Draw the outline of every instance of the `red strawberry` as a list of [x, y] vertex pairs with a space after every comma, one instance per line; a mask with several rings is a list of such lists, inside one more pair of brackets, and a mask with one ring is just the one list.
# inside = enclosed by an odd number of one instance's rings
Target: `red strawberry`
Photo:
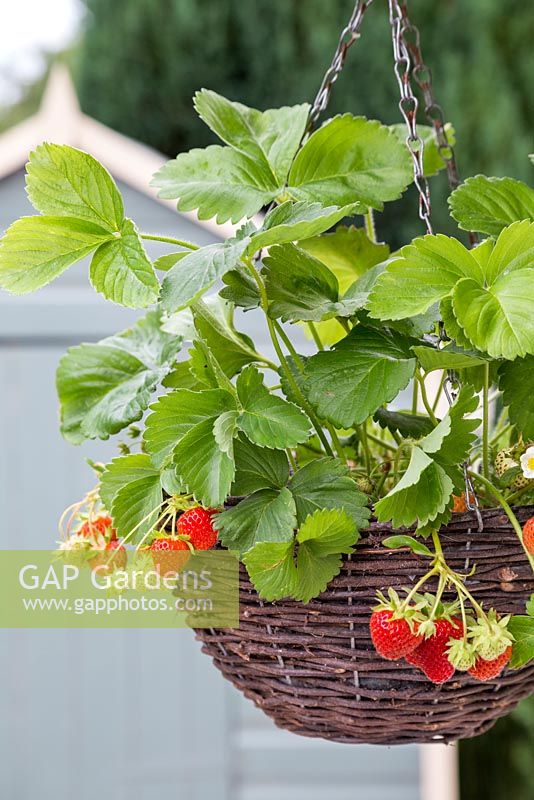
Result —
[[528, 519], [523, 528], [523, 542], [526, 549], [530, 554], [534, 555], [534, 516]]
[[213, 509], [205, 509], [199, 506], [185, 511], [179, 518], [177, 524], [177, 529], [178, 533], [184, 536], [188, 536], [191, 544], [195, 550], [209, 550], [216, 544], [217, 538], [217, 531], [213, 528], [212, 519], [213, 514], [216, 513]]
[[396, 617], [394, 611], [389, 609], [373, 610], [370, 621], [370, 633], [376, 651], [384, 658], [390, 660], [398, 660], [417, 648], [421, 640], [412, 629], [406, 619], [400, 617]]
[[459, 495], [453, 495], [453, 510], [452, 508], [453, 513], [465, 513], [467, 510], [465, 491], [461, 493], [463, 494]]
[[[127, 554], [125, 549], [118, 540], [114, 539], [106, 544], [105, 550], [99, 550], [97, 554], [89, 560], [89, 565], [93, 570], [100, 566], [100, 573], [108, 574], [117, 569], [125, 569], [127, 565]], [[110, 555], [109, 551], [116, 551], [114, 554]]]
[[100, 534], [107, 537], [109, 534], [110, 540], [116, 540], [117, 536], [116, 530], [113, 526], [113, 522], [111, 517], [107, 515], [102, 515], [93, 520], [88, 520], [80, 527], [79, 534], [86, 537], [92, 536]]
[[481, 658], [477, 658], [475, 665], [467, 671], [479, 681], [489, 681], [499, 676], [511, 658], [512, 648], [510, 645], [500, 656], [490, 661]]
[[189, 559], [191, 551], [186, 540], [180, 538], [169, 536], [155, 538], [150, 547], [155, 568], [164, 576], [170, 572], [178, 572], [183, 568]]
[[461, 620], [454, 618], [450, 620], [443, 618], [435, 620], [435, 633], [421, 642], [416, 650], [406, 656], [406, 661], [424, 672], [428, 679], [437, 684], [444, 683], [453, 676], [455, 669], [448, 659], [447, 646], [450, 639], [460, 639], [463, 635], [463, 626]]

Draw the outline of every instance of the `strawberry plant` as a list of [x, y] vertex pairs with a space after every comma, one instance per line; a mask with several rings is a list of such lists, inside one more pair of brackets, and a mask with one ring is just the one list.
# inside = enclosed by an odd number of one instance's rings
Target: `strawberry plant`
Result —
[[[108, 301], [148, 311], [132, 328], [97, 342], [72, 347], [60, 361], [57, 377], [62, 433], [71, 444], [129, 434], [111, 463], [97, 466], [98, 486], [75, 510], [67, 541], [99, 535], [103, 546], [121, 553], [125, 543], [149, 549], [154, 558], [187, 560], [190, 550], [218, 545], [238, 551], [259, 596], [268, 602], [287, 597], [306, 603], [326, 589], [347, 555], [358, 557], [358, 538], [372, 517], [413, 533], [393, 535], [383, 543], [390, 548], [408, 548], [429, 561], [428, 573], [401, 597], [382, 598], [370, 621], [373, 641], [386, 658], [406, 658], [436, 683], [449, 679], [457, 668], [483, 680], [534, 659], [534, 597], [524, 616], [504, 617], [480, 605], [466, 586], [466, 576], [451, 569], [443, 556], [439, 530], [455, 513], [500, 505], [533, 567], [532, 520], [523, 531], [511, 506], [534, 503], [534, 189], [513, 179], [477, 176], [460, 185], [450, 198], [450, 211], [460, 230], [457, 238], [429, 232], [394, 252], [376, 238], [376, 221], [385, 204], [398, 201], [413, 180], [411, 156], [400, 129], [346, 113], [310, 130], [308, 104], [260, 112], [203, 89], [195, 97], [195, 110], [222, 143], [184, 153], [163, 166], [152, 180], [161, 197], [176, 200], [179, 210], [238, 225], [234, 236], [207, 246], [142, 231], [126, 216], [120, 192], [105, 168], [88, 154], [64, 145], [44, 143], [29, 155], [27, 193], [38, 214], [20, 219], [7, 230], [0, 247], [0, 286], [17, 295], [40, 289], [81, 259], [90, 256], [89, 281]], [[260, 311], [273, 351], [265, 354], [235, 325], [235, 309]], [[422, 129], [422, 168], [429, 178], [446, 165], [431, 129]], [[299, 353], [292, 332], [303, 327], [317, 350], [312, 356]], [[152, 263], [142, 245], [147, 239], [167, 243], [169, 252]], [[463, 243], [463, 230], [484, 237], [472, 250]], [[442, 601], [445, 590], [458, 598], [453, 608]], [[438, 581], [434, 595], [424, 591], [430, 579]]]

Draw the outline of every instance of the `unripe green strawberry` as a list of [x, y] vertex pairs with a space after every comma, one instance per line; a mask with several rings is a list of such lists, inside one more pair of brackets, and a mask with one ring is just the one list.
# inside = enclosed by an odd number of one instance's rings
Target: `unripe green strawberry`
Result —
[[356, 484], [360, 490], [364, 493], [368, 495], [372, 493], [374, 489], [374, 485], [369, 478], [365, 477], [360, 477], [356, 480]]
[[454, 639], [449, 641], [447, 654], [450, 662], [455, 669], [465, 672], [475, 665], [476, 659], [475, 649], [471, 643], [463, 639]]
[[479, 616], [474, 624], [469, 627], [469, 635], [476, 652], [477, 656], [487, 661], [493, 661], [503, 654], [506, 650], [514, 641], [513, 636], [508, 632], [507, 627], [510, 620], [510, 615], [500, 618], [494, 609], [490, 609], [486, 617]]

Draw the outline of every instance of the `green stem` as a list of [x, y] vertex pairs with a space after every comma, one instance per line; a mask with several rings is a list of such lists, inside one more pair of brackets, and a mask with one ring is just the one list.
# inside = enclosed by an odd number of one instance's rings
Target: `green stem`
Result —
[[367, 235], [371, 242], [376, 243], [377, 239], [376, 234], [376, 228], [373, 210], [369, 209], [367, 213], [364, 216], [364, 220], [365, 228]]
[[334, 458], [334, 453], [318, 419], [303, 394], [295, 378], [281, 347], [277, 334], [277, 330], [274, 322], [268, 315], [268, 299], [266, 289], [263, 280], [249, 259], [243, 260], [256, 283], [260, 294], [261, 306], [266, 318], [270, 337], [286, 379], [301, 407], [307, 414], [327, 454]]
[[348, 335], [351, 331], [351, 327], [348, 321], [344, 318], [340, 317], [335, 317], [336, 320]]
[[418, 390], [419, 386], [418, 381], [414, 378], [412, 388], [412, 414], [417, 414], [418, 408]]
[[182, 247], [193, 251], [200, 249], [200, 246], [188, 241], [179, 239], [173, 237], [163, 236], [145, 233], [140, 233], [140, 237], [145, 240], [157, 241], [174, 245]]
[[376, 436], [372, 434], [367, 431], [367, 439], [380, 446], [384, 448], [393, 452], [397, 449], [396, 444], [388, 443]]
[[489, 362], [485, 364], [484, 371], [483, 402], [483, 423], [482, 444], [483, 466], [483, 473], [486, 480], [489, 480], [490, 470], [489, 423], [490, 425], [489, 414], [490, 409], [489, 402], [489, 385], [490, 379]]
[[290, 448], [287, 448], [286, 451], [289, 461], [294, 471], [296, 472], [298, 468], [297, 465], [295, 458]]
[[317, 329], [315, 325], [311, 320], [307, 324], [310, 332], [313, 338], [316, 345], [320, 351], [324, 351], [325, 349]]
[[357, 427], [358, 434], [364, 453], [365, 464], [366, 472], [368, 477], [370, 476], [371, 468], [371, 455], [367, 435], [367, 431], [364, 423]]
[[513, 425], [512, 423], [509, 423], [506, 425], [491, 438], [490, 443], [490, 447], [493, 446], [498, 442], [500, 438], [506, 434], [512, 429]]
[[476, 481], [483, 485], [488, 491], [498, 502], [508, 517], [511, 523], [523, 549], [529, 561], [531, 567], [534, 573], [534, 556], [530, 554], [525, 545], [523, 539], [523, 532], [521, 526], [509, 504], [499, 490], [494, 487], [492, 483], [483, 476], [473, 471], [469, 470], [469, 475]]
[[425, 408], [433, 424], [435, 425], [439, 424], [437, 420], [430, 404], [428, 398], [424, 379], [420, 373], [416, 371], [415, 376], [420, 388], [421, 393], [421, 397]]
[[432, 409], [435, 414], [441, 396], [447, 375], [446, 371], [443, 371], [439, 386], [433, 403], [432, 404]]
[[297, 352], [291, 340], [281, 325], [278, 321], [274, 321], [274, 326], [278, 335], [282, 340], [293, 359], [298, 370], [302, 373], [304, 372], [304, 364], [301, 357]]
[[418, 591], [433, 575], [437, 574], [438, 570], [437, 567], [434, 566], [414, 585], [405, 599], [403, 604], [408, 605]]

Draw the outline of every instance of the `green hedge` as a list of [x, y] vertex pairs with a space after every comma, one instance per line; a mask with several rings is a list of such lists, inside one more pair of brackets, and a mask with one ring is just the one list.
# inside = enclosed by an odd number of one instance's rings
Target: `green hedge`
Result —
[[[170, 154], [210, 142], [210, 133], [192, 113], [191, 96], [203, 85], [259, 108], [312, 100], [353, 4], [351, 0], [203, 0], [88, 0], [87, 31], [79, 54], [78, 85], [83, 109], [112, 127]], [[457, 131], [460, 168], [464, 175], [480, 172], [513, 175], [528, 180], [532, 169], [525, 156], [533, 148], [534, 108], [531, 77], [534, 72], [534, 16], [526, 14], [523, 0], [433, 0], [412, 0], [412, 16], [421, 29], [424, 53], [435, 75], [436, 94]], [[331, 110], [375, 116], [389, 123], [399, 121], [397, 89], [393, 75], [386, 2], [375, 2], [365, 17], [362, 38], [351, 50], [346, 70], [335, 86]], [[395, 243], [420, 232], [414, 195], [384, 223]], [[451, 231], [444, 208], [445, 182], [439, 177], [435, 204], [437, 228]]]

